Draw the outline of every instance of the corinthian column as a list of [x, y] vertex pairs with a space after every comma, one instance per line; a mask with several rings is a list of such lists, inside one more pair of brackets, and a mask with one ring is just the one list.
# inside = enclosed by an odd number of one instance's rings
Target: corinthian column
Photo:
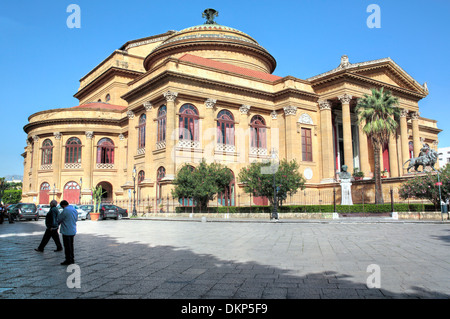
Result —
[[[404, 109], [402, 109], [400, 115], [400, 127], [401, 143], [402, 165], [409, 159], [409, 145], [408, 140], [407, 121], [407, 117], [408, 111]], [[404, 175], [407, 173], [405, 168], [402, 166], [402, 175]]]
[[299, 144], [295, 142], [297, 132], [296, 131], [296, 113], [298, 107], [294, 106], [283, 107], [285, 115], [285, 123], [286, 131], [285, 129], [286, 139], [285, 147], [286, 153], [286, 160], [291, 161], [294, 157], [294, 148]]
[[334, 177], [335, 169], [334, 171], [333, 148], [333, 142], [332, 138], [333, 134], [332, 126], [331, 105], [330, 101], [324, 100], [326, 101], [319, 101], [320, 116], [321, 130], [321, 142], [322, 164], [322, 182], [330, 182], [334, 181]]
[[95, 164], [93, 158], [93, 139], [94, 135], [93, 131], [85, 131], [85, 149], [82, 154], [83, 182], [84, 193], [89, 193], [92, 188], [92, 175], [93, 167]]
[[391, 133], [389, 139], [388, 145], [389, 151], [389, 161], [390, 173], [390, 177], [397, 177], [399, 176], [398, 165], [397, 146], [396, 142], [397, 138], [396, 137], [396, 133]]
[[338, 97], [342, 104], [342, 120], [343, 134], [344, 142], [343, 140], [344, 150], [344, 163], [348, 168], [348, 172], [353, 173], [353, 149], [352, 134], [351, 125], [350, 106], [350, 102], [353, 96], [346, 94]]
[[53, 179], [56, 189], [61, 189], [60, 180], [62, 179], [60, 178], [61, 172], [61, 166], [63, 165], [62, 160], [62, 153], [61, 140], [62, 134], [59, 132], [54, 132], [54, 136], [55, 140], [53, 151], [53, 159], [52, 163], [53, 171]]
[[176, 167], [175, 163], [176, 155], [175, 146], [178, 139], [176, 120], [177, 121], [175, 101], [179, 93], [175, 92], [168, 91], [163, 94], [167, 102], [167, 115], [166, 138], [166, 179], [174, 179], [176, 174]]
[[414, 153], [414, 157], [418, 157], [422, 146], [420, 142], [420, 138], [419, 125], [418, 121], [420, 114], [419, 112], [412, 112], [411, 115], [412, 123], [413, 139]]

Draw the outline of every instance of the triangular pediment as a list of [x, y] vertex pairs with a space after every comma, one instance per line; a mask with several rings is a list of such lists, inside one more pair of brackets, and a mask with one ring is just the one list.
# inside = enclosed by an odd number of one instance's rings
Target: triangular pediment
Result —
[[326, 78], [332, 77], [343, 72], [347, 72], [379, 82], [383, 82], [389, 85], [412, 91], [421, 95], [428, 95], [428, 90], [426, 84], [422, 85], [420, 84], [397, 64], [392, 59], [388, 58], [356, 63], [350, 63], [347, 56], [342, 56], [341, 63], [337, 68], [310, 78], [308, 80], [313, 82], [320, 81]]

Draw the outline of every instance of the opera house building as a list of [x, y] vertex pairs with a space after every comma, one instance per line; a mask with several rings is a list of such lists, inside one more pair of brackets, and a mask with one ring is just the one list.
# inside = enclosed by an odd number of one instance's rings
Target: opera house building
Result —
[[354, 183], [355, 191], [360, 185], [373, 186], [374, 158], [371, 142], [357, 124], [354, 109], [357, 100], [373, 88], [385, 88], [398, 98], [401, 115], [397, 132], [381, 150], [381, 164], [387, 175], [382, 184], [394, 186], [408, 178], [403, 163], [412, 156], [417, 156], [424, 142], [437, 151], [438, 135], [437, 121], [420, 117], [420, 101], [428, 95], [427, 83], [421, 84], [390, 58], [359, 62], [352, 61], [350, 56], [336, 57], [336, 68], [309, 78], [276, 75], [276, 59], [251, 36], [232, 27], [224, 26], [210, 19], [203, 24], [129, 41], [118, 48], [80, 79], [79, 89], [73, 96], [79, 100], [79, 105], [41, 111], [31, 115], [24, 127], [27, 137], [24, 156], [23, 202], [47, 203], [53, 198], [76, 203], [91, 200], [91, 189], [99, 184], [104, 188], [106, 200], [127, 200], [135, 188], [139, 198], [171, 198], [172, 182], [178, 170], [185, 164], [196, 166], [203, 158], [208, 162], [217, 161], [227, 166], [236, 177], [225, 192], [226, 200], [217, 204], [236, 205], [237, 197], [243, 195], [243, 188], [238, 179], [239, 171], [254, 161], [270, 160], [274, 153], [278, 159], [296, 160], [306, 181], [306, 190], [312, 192], [325, 191], [339, 186], [336, 180], [343, 164], [352, 172], [356, 169], [365, 173], [364, 179]]

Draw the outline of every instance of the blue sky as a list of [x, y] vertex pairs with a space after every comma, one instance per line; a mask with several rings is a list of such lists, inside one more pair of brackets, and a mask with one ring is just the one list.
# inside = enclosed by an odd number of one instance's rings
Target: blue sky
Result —
[[[236, 28], [252, 36], [277, 59], [277, 67], [274, 74], [281, 76], [291, 75], [303, 79], [333, 69], [339, 65], [341, 55], [348, 54], [351, 63], [390, 57], [420, 83], [428, 82], [429, 96], [419, 102], [422, 116], [438, 120], [438, 128], [445, 130], [439, 135], [440, 147], [450, 146], [450, 134], [446, 128], [446, 122], [450, 119], [447, 108], [450, 85], [450, 25], [447, 20], [450, 13], [450, 0], [412, 1], [342, 0], [214, 1], [192, 0], [188, 1], [130, 0], [125, 2], [112, 0], [49, 0], [45, 1], [25, 0], [2, 0], [0, 4], [0, 60], [2, 72], [0, 79], [1, 100], [0, 175], [23, 174], [23, 159], [20, 155], [24, 150], [26, 137], [23, 128], [31, 114], [48, 109], [75, 106], [78, 102], [73, 96], [79, 87], [79, 79], [114, 51], [127, 41], [204, 23], [201, 14], [205, 8], [214, 8], [219, 11], [218, 23]], [[66, 10], [71, 3], [81, 6], [81, 29], [69, 29], [65, 23], [69, 15]], [[370, 14], [366, 10], [370, 4], [377, 4], [381, 11], [381, 28], [368, 28], [366, 21]]]

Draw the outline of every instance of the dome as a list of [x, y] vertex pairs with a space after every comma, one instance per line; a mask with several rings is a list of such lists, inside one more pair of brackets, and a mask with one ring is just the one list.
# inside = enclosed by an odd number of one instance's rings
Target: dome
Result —
[[148, 55], [144, 61], [144, 66], [147, 71], [164, 59], [170, 56], [177, 58], [187, 53], [221, 62], [227, 63], [246, 68], [267, 73], [272, 73], [275, 69], [276, 65], [276, 61], [271, 54], [249, 35], [241, 31], [234, 28], [218, 24], [212, 20], [208, 20], [205, 24], [193, 26], [187, 28], [173, 34], [158, 46]]

